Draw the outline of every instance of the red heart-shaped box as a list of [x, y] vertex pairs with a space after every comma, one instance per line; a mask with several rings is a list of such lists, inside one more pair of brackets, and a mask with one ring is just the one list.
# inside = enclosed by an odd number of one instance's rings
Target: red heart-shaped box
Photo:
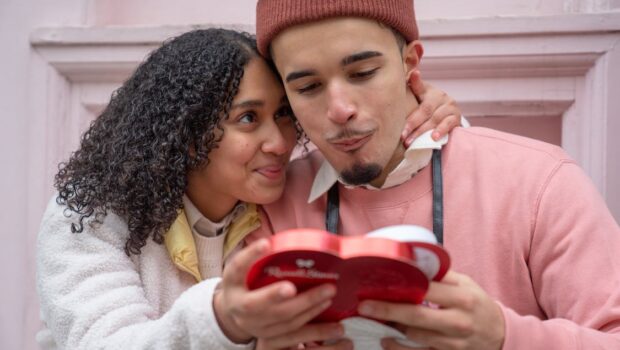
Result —
[[[438, 245], [426, 242], [403, 242], [385, 238], [359, 237], [344, 237], [313, 229], [295, 229], [279, 233], [271, 237], [271, 253], [258, 261], [251, 267], [246, 282], [249, 289], [256, 289], [277, 281], [288, 280], [295, 284], [300, 292], [325, 283], [336, 284], [337, 292], [331, 306], [312, 321], [317, 322], [337, 321], [356, 315], [359, 302], [366, 299], [381, 300], [404, 303], [419, 303], [423, 301], [431, 279], [440, 280], [448, 269], [449, 259], [447, 253]], [[426, 255], [437, 256], [436, 260], [438, 264], [430, 276], [416, 265], [416, 249]]]

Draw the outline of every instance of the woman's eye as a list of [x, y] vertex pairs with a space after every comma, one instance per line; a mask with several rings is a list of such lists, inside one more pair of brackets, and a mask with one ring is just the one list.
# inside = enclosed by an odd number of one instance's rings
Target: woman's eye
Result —
[[356, 72], [351, 74], [351, 77], [357, 79], [362, 79], [371, 77], [379, 68], [372, 68], [374, 69], [365, 70]]
[[239, 117], [237, 121], [240, 123], [244, 124], [248, 124], [253, 123], [256, 121], [256, 116], [252, 113], [245, 113]]

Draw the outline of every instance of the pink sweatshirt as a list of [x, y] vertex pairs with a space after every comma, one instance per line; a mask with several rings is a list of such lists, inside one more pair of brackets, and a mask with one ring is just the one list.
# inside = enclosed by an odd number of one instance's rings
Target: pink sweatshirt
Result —
[[[452, 267], [455, 271], [469, 275], [501, 304], [506, 322], [506, 334], [503, 349], [620, 349], [620, 229], [588, 177], [560, 148], [537, 141], [482, 128], [457, 128], [451, 134], [449, 144], [443, 148], [444, 214], [444, 243], [452, 258]], [[426, 167], [411, 180], [399, 186], [379, 191], [340, 188], [340, 232], [346, 235], [358, 235], [387, 225], [400, 224], [417, 224], [432, 230], [430, 167]], [[284, 196], [277, 202], [264, 208], [263, 226], [248, 241], [289, 228], [304, 227], [324, 228], [326, 195], [308, 205], [307, 200], [314, 177], [324, 159], [317, 151], [305, 158], [295, 161], [290, 166], [288, 183]]]

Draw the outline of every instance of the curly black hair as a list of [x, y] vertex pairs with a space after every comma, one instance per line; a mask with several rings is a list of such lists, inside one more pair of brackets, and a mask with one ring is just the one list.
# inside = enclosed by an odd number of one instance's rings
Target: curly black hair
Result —
[[211, 28], [191, 31], [165, 42], [161, 47], [152, 52], [123, 85], [113, 93], [109, 104], [83, 135], [79, 149], [73, 153], [68, 162], [59, 164], [59, 171], [55, 177], [55, 186], [58, 192], [57, 203], [67, 206], [64, 214], [79, 213], [79, 220], [71, 225], [71, 232], [81, 232], [86, 219], [91, 223], [100, 223], [109, 210], [126, 220], [129, 233], [124, 249], [127, 254], [139, 254], [149, 237], [161, 245], [165, 233], [177, 217], [187, 185], [186, 175], [189, 169], [207, 165], [209, 152], [216, 147], [223, 133], [220, 123], [228, 114], [233, 98], [237, 94], [246, 64], [254, 57], [258, 57], [255, 40], [250, 34]]

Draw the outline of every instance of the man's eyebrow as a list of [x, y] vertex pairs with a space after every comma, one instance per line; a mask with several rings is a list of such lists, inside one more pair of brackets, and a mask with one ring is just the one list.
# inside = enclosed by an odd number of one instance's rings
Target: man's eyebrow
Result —
[[316, 72], [312, 70], [301, 70], [303, 71], [299, 71], [293, 72], [287, 75], [285, 81], [288, 83], [292, 81], [293, 80], [316, 74]]
[[376, 51], [365, 51], [357, 53], [356, 53], [346, 57], [342, 59], [341, 64], [343, 66], [344, 66], [363, 60], [369, 59], [375, 57], [383, 56], [384, 55], [380, 52]]
[[246, 100], [231, 106], [231, 109], [244, 108], [253, 108], [260, 107], [264, 105], [264, 102], [259, 100]]

